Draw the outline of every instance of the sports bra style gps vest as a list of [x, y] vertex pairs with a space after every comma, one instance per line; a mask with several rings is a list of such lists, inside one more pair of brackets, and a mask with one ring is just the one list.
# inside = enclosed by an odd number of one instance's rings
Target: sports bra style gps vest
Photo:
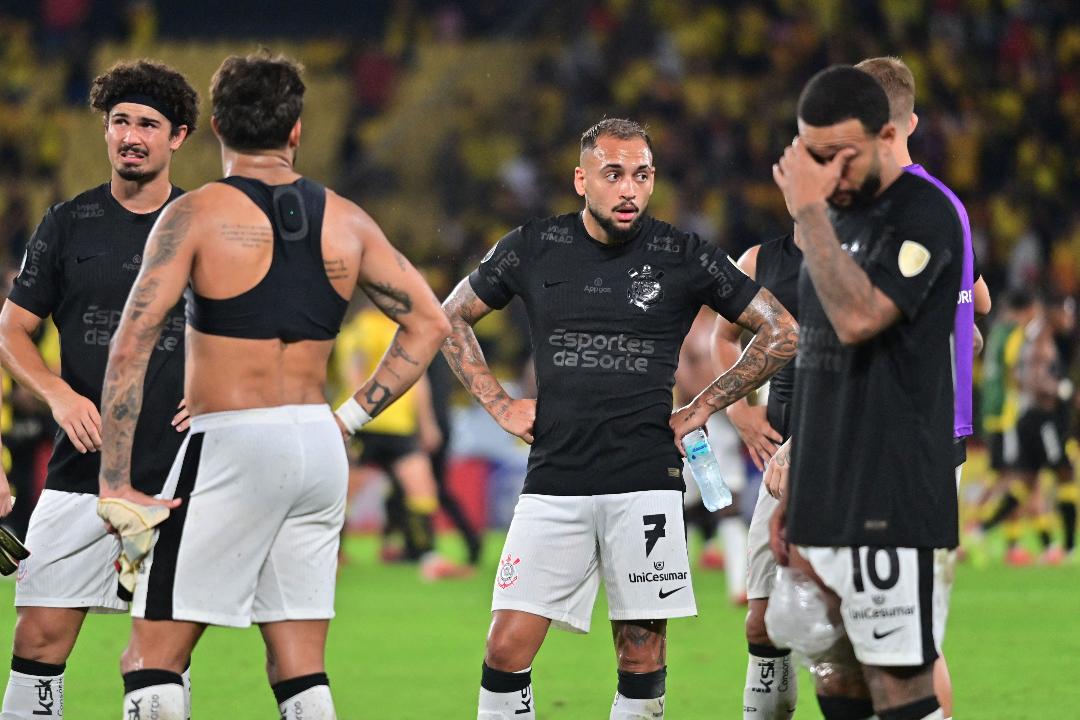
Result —
[[259, 339], [277, 338], [285, 342], [305, 340], [329, 340], [337, 337], [348, 303], [331, 285], [324, 268], [321, 246], [322, 229], [326, 195], [324, 186], [302, 177], [289, 185], [271, 186], [254, 179], [234, 176], [217, 181], [239, 189], [260, 208], [270, 221], [273, 232], [273, 250], [271, 264], [266, 274], [254, 287], [232, 298], [212, 299], [199, 296], [190, 286], [186, 292], [186, 314], [188, 323], [201, 333], [238, 338]]

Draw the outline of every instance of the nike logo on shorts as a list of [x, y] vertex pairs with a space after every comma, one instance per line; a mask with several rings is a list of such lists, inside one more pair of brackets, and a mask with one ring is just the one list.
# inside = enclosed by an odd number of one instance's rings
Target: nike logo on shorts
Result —
[[685, 588], [687, 586], [683, 586], [667, 592], [665, 592], [662, 587], [661, 589], [660, 587], [658, 595], [660, 599], [665, 599], [671, 595]]
[[875, 640], [880, 640], [893, 634], [903, 629], [903, 626], [894, 628], [883, 633], [879, 633], [878, 629], [874, 629], [872, 634]]
[[553, 287], [568, 282], [567, 280], [563, 280], [551, 281], [545, 280], [542, 284], [545, 289]]
[[106, 253], [95, 253], [97, 254], [85, 255], [81, 255], [76, 257], [76, 263], [80, 264], [88, 260], [104, 255]]

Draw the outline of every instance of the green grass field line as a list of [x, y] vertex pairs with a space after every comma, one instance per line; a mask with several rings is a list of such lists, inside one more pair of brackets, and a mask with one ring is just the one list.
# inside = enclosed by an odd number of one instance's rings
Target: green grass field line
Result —
[[[491, 536], [481, 573], [469, 580], [422, 584], [413, 567], [379, 565], [371, 538], [352, 538], [348, 545], [351, 561], [342, 569], [328, 655], [328, 671], [341, 720], [369, 719], [473, 718], [489, 612], [490, 591], [501, 538]], [[1080, 567], [1012, 569], [993, 564], [982, 570], [961, 566], [953, 601], [946, 647], [956, 685], [956, 717], [1009, 720], [1080, 717]], [[695, 581], [700, 618], [673, 621], [670, 628], [667, 718], [671, 720], [739, 719], [746, 664], [742, 624], [744, 611], [726, 603], [723, 573], [697, 571]], [[587, 637], [553, 631], [536, 662], [533, 675], [540, 719], [606, 719], [616, 681], [614, 656], [602, 596], [594, 613], [593, 630]], [[193, 665], [194, 718], [276, 719], [274, 699], [265, 681], [261, 642], [257, 630], [210, 629], [195, 653]], [[117, 660], [128, 636], [128, 619], [122, 616], [91, 616], [67, 668], [65, 716], [77, 720], [112, 720], [119, 716], [122, 689]], [[0, 646], [9, 648], [14, 621], [13, 582], [0, 582]], [[821, 718], [811, 689], [803, 674], [797, 719]]]

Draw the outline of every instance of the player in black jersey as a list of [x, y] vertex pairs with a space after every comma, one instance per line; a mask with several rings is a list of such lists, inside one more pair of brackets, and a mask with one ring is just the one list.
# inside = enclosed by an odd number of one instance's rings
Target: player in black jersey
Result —
[[795, 239], [805, 256], [799, 282], [800, 341], [793, 408], [790, 488], [774, 518], [774, 546], [785, 561], [781, 532], [785, 530], [792, 564], [816, 576], [844, 628], [872, 696], [873, 708], [857, 716], [849, 703], [821, 702], [826, 718], [881, 716], [903, 720], [943, 718], [933, 687], [932, 668], [937, 655], [933, 632], [934, 617], [942, 611], [933, 574], [933, 552], [957, 545], [957, 513], [952, 450], [953, 390], [950, 345], [963, 259], [961, 221], [947, 196], [930, 182], [902, 170], [889, 148], [896, 132], [884, 90], [872, 77], [850, 66], [835, 66], [813, 77], [799, 99], [799, 136], [772, 171], [795, 221]]
[[[213, 128], [220, 141], [226, 178], [190, 192], [168, 207], [149, 236], [145, 260], [124, 310], [110, 354], [103, 394], [103, 437], [99, 510], [121, 533], [142, 568], [136, 579], [131, 640], [122, 660], [127, 718], [156, 704], [159, 720], [182, 718], [181, 669], [207, 624], [242, 627], [258, 623], [267, 649], [267, 671], [283, 720], [331, 720], [335, 715], [324, 663], [325, 644], [333, 607], [339, 537], [344, 518], [348, 465], [342, 437], [389, 405], [419, 378], [451, 329], [432, 290], [359, 207], [294, 171], [304, 90], [300, 67], [288, 59], [261, 54], [225, 59], [212, 81]], [[192, 415], [190, 432], [157, 500], [130, 485], [132, 436], [141, 411], [146, 365], [169, 311], [187, 287], [188, 350], [185, 395]], [[400, 328], [372, 376], [342, 407], [337, 423], [324, 396], [328, 360], [349, 299], [358, 284]], [[132, 521], [132, 516], [161, 524], [156, 541]]]
[[[93, 81], [90, 105], [104, 115], [104, 130], [111, 170], [111, 180], [49, 209], [28, 244], [20, 272], [0, 315], [0, 359], [18, 382], [48, 404], [59, 426], [45, 487], [31, 520], [26, 543], [33, 555], [21, 564], [15, 600], [18, 611], [11, 672], [3, 706], [3, 718], [32, 718], [63, 706], [63, 671], [88, 610], [125, 611], [128, 598], [119, 597], [115, 564], [121, 545], [106, 532], [95, 512], [101, 441], [100, 403], [109, 344], [140, 266], [148, 232], [164, 206], [182, 194], [169, 180], [172, 157], [196, 128], [198, 96], [181, 74], [162, 64], [140, 61], [117, 64]], [[186, 425], [176, 411], [182, 398], [184, 364], [183, 303], [168, 309], [165, 332], [148, 361], [148, 408], [136, 432], [133, 480], [142, 491], [153, 494], [161, 488]], [[47, 368], [31, 338], [44, 319], [51, 317], [60, 332], [61, 375]]]
[[[789, 649], [775, 647], [766, 632], [765, 615], [774, 582], [776, 566], [769, 544], [768, 523], [779, 501], [770, 494], [764, 479], [760, 486], [748, 535], [747, 590], [748, 609], [745, 627], [749, 657], [743, 704], [743, 720], [789, 720], [794, 713], [797, 699], [797, 674]], [[751, 407], [745, 397], [729, 405], [726, 413], [745, 443], [756, 466], [762, 470], [777, 451], [778, 445], [790, 437], [791, 404], [794, 391], [795, 367], [793, 363], [784, 367], [770, 380], [767, 405]], [[752, 247], [741, 256], [737, 264], [741, 270], [769, 291], [798, 319], [798, 280], [802, 264], [802, 254], [791, 234]], [[715, 323], [713, 349], [716, 367], [731, 367], [739, 357], [742, 328], [718, 316]]]
[[[646, 213], [655, 177], [650, 139], [640, 124], [608, 118], [584, 132], [574, 188], [585, 201], [584, 211], [530, 222], [504, 236], [444, 303], [454, 329], [443, 350], [457, 377], [504, 429], [532, 444], [526, 481], [504, 547], [494, 589], [493, 618], [483, 665], [478, 718], [535, 718], [529, 669], [551, 625], [586, 633], [600, 578], [604, 578], [618, 663], [618, 686], [611, 718], [663, 717], [667, 618], [696, 615], [684, 534], [679, 441], [687, 432], [703, 426], [710, 415], [761, 384], [794, 356], [796, 324], [774, 297], [745, 276], [721, 250]], [[673, 378], [681, 342], [703, 304], [757, 334], [738, 363], [685, 407], [671, 413]], [[537, 400], [510, 398], [487, 366], [471, 326], [491, 310], [504, 308], [514, 296], [522, 297], [529, 317], [538, 387]]]

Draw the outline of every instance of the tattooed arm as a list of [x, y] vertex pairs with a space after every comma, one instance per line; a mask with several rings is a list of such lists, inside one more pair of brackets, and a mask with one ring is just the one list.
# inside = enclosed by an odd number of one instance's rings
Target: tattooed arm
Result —
[[737, 361], [689, 404], [673, 413], [669, 422], [675, 435], [675, 444], [681, 448], [681, 438], [694, 429], [702, 427], [711, 414], [726, 407], [758, 387], [794, 358], [798, 342], [798, 325], [791, 315], [767, 289], [762, 288], [757, 293], [735, 323], [755, 334]]
[[899, 320], [901, 313], [894, 301], [871, 282], [869, 276], [841, 246], [826, 212], [825, 203], [820, 203], [799, 209], [796, 218], [795, 240], [804, 253], [804, 261], [824, 310], [840, 341], [847, 344], [863, 343]]
[[827, 213], [827, 199], [833, 192], [847, 163], [856, 152], [851, 146], [840, 150], [825, 164], [821, 164], [811, 156], [802, 138], [797, 138], [773, 168], [774, 180], [783, 192], [787, 206], [796, 223], [794, 239], [803, 252], [803, 259], [823, 308], [840, 341], [846, 344], [857, 344], [869, 339], [896, 322], [901, 314], [895, 302], [871, 282], [869, 276], [841, 246]]
[[174, 506], [180, 501], [160, 501], [132, 490], [130, 476], [132, 447], [136, 426], [141, 410], [146, 369], [168, 313], [178, 302], [189, 279], [193, 261], [196, 226], [197, 192], [179, 197], [163, 211], [148, 238], [140, 271], [127, 301], [111, 346], [102, 397], [102, 451], [100, 481], [100, 497], [123, 497], [144, 504], [163, 504]]
[[[370, 377], [352, 396], [371, 417], [375, 417], [413, 385], [423, 374], [450, 330], [449, 322], [433, 292], [419, 272], [393, 247], [373, 220], [365, 217], [362, 233], [363, 252], [358, 282], [359, 286], [385, 315], [400, 325], [389, 347]], [[328, 274], [332, 276], [335, 268], [327, 266]]]
[[[745, 396], [737, 399], [726, 408], [727, 417], [748, 449], [752, 460], [759, 471], [763, 469], [783, 439], [779, 432], [771, 426], [767, 418], [767, 408], [764, 404], [751, 406]], [[742, 352], [740, 340], [744, 328], [718, 314], [714, 324], [712, 339], [712, 356], [714, 368], [730, 368], [737, 363]], [[754, 245], [740, 257], [737, 266], [749, 277], [755, 280], [757, 259], [760, 245]]]
[[473, 325], [492, 310], [476, 294], [466, 277], [459, 284], [444, 303], [444, 308], [450, 319], [452, 330], [443, 345], [443, 354], [452, 370], [465, 387], [503, 429], [531, 444], [533, 440], [533, 425], [535, 418], [535, 400], [527, 399], [518, 400], [511, 398], [493, 374], [484, 357], [473, 329]]

